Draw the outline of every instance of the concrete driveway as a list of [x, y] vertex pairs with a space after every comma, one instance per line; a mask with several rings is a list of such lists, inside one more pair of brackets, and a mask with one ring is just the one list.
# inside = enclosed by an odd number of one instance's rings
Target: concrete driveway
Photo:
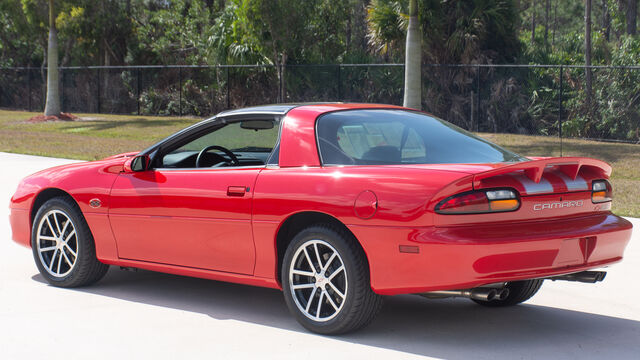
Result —
[[538, 295], [524, 305], [503, 309], [488, 309], [463, 299], [428, 300], [415, 296], [388, 297], [381, 313], [371, 326], [357, 333], [339, 337], [325, 337], [308, 333], [288, 314], [280, 291], [143, 271], [127, 272], [112, 267], [105, 278], [94, 286], [74, 290], [57, 288], [47, 285], [36, 269], [30, 250], [10, 241], [7, 204], [20, 179], [38, 170], [71, 161], [59, 159], [0, 153], [0, 254], [0, 359], [142, 359], [246, 358], [309, 359], [376, 358], [385, 359], [416, 358], [477, 359], [606, 358], [611, 359], [638, 358], [640, 351], [640, 220], [634, 218], [635, 232], [624, 261], [611, 267], [605, 282], [594, 285], [547, 281]]

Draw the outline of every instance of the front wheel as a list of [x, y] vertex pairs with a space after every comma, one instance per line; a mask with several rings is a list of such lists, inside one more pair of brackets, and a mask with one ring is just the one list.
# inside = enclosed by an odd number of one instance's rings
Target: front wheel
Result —
[[31, 243], [34, 259], [41, 274], [50, 284], [60, 287], [75, 287], [88, 285], [97, 281], [105, 275], [109, 266], [99, 262], [96, 257], [94, 241], [90, 230], [77, 204], [68, 198], [58, 197], [49, 200], [40, 207], [34, 219], [31, 238]]
[[528, 300], [536, 294], [542, 285], [544, 280], [542, 279], [534, 279], [530, 280], [518, 281], [506, 283], [505, 287], [509, 291], [507, 296], [505, 299], [488, 301], [472, 299], [475, 302], [482, 305], [490, 307], [499, 307], [510, 306], [518, 304]]
[[316, 226], [305, 229], [294, 237], [285, 254], [282, 269], [282, 279], [285, 301], [290, 311], [304, 327], [314, 332], [324, 334], [337, 334], [349, 332], [365, 326], [370, 323], [381, 308], [382, 298], [371, 290], [367, 263], [364, 253], [350, 234], [341, 229], [328, 226]]

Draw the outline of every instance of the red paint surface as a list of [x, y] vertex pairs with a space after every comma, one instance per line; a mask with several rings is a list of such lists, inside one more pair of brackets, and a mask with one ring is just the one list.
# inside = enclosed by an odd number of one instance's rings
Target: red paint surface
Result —
[[[78, 203], [93, 233], [98, 258], [106, 263], [267, 287], [278, 287], [277, 233], [286, 219], [299, 212], [319, 212], [333, 217], [350, 229], [366, 253], [370, 266], [372, 288], [383, 295], [472, 287], [488, 283], [541, 277], [584, 270], [620, 261], [631, 234], [631, 223], [610, 213], [610, 204], [591, 204], [589, 189], [571, 192], [564, 177], [584, 179], [588, 188], [594, 179], [607, 179], [612, 169], [601, 161], [583, 158], [538, 158], [534, 161], [514, 164], [460, 164], [321, 167], [315, 137], [315, 121], [322, 113], [353, 108], [384, 108], [388, 106], [364, 104], [303, 105], [292, 110], [285, 117], [281, 134], [280, 167], [232, 168], [185, 170], [151, 170], [139, 173], [121, 173], [128, 153], [93, 162], [73, 164], [45, 170], [24, 179], [12, 199], [10, 218], [14, 240], [29, 247], [32, 208], [35, 197], [50, 187], [64, 191]], [[461, 192], [495, 187], [511, 187], [519, 191], [521, 204], [518, 211], [495, 214], [441, 215], [434, 212], [435, 205], [444, 198]], [[554, 193], [529, 194], [519, 175], [531, 180], [550, 183]], [[582, 206], [534, 210], [536, 204], [582, 200]], [[420, 253], [405, 253], [398, 250], [407, 246], [418, 249]], [[88, 203], [98, 198], [103, 206], [93, 209]], [[242, 188], [251, 190], [240, 196]]]

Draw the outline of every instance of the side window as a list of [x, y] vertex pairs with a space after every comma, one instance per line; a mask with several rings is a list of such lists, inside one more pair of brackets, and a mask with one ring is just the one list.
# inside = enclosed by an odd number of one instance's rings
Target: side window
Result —
[[169, 168], [193, 168], [243, 166], [265, 166], [269, 160], [277, 140], [280, 128], [280, 119], [269, 119], [267, 120], [248, 120], [233, 122], [204, 134], [197, 138], [181, 145], [165, 154], [162, 159], [162, 167]]
[[173, 151], [173, 152], [194, 151], [199, 151], [205, 147], [213, 145], [221, 146], [230, 150], [258, 149], [262, 151], [267, 151], [271, 152], [277, 139], [279, 127], [275, 125], [269, 129], [260, 129], [244, 128], [242, 122], [235, 122], [204, 135], [188, 143]]
[[279, 163], [279, 155], [280, 145], [278, 144], [272, 152], [267, 162], [267, 165], [278, 165]]

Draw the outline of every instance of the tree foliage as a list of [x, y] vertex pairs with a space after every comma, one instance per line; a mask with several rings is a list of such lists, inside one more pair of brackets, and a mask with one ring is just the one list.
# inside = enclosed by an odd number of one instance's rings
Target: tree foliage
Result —
[[[404, 62], [409, 0], [56, 0], [60, 66], [178, 64], [264, 64], [260, 71], [235, 70], [232, 77], [237, 84], [254, 83], [239, 90], [237, 95], [263, 97], [265, 101], [290, 101], [301, 98], [311, 86], [326, 88], [320, 99], [332, 99], [339, 93], [346, 101], [354, 94], [366, 99], [402, 99], [402, 75], [391, 69], [359, 70], [354, 68], [339, 74], [326, 67], [311, 75], [295, 67], [301, 64], [314, 64]], [[422, 68], [422, 96], [423, 108], [467, 128], [491, 131], [554, 133], [560, 119], [568, 135], [637, 139], [640, 120], [636, 70], [593, 70], [591, 107], [585, 108], [585, 42], [585, 0], [418, 0], [423, 64], [441, 64]], [[46, 67], [48, 21], [46, 0], [2, 0], [0, 6], [0, 66]], [[638, 65], [640, 58], [637, 29], [638, 0], [592, 0], [591, 61], [593, 65]], [[182, 92], [198, 99], [184, 106], [199, 114], [214, 109], [203, 107], [210, 99], [220, 100], [228, 74], [217, 70], [202, 73], [181, 85]], [[156, 87], [141, 90], [142, 107], [169, 113], [178, 111], [176, 93], [177, 72], [149, 80]], [[529, 70], [525, 69], [460, 68], [443, 66], [447, 64], [515, 64], [573, 65], [578, 68]], [[111, 96], [138, 96], [132, 74], [124, 73], [106, 78], [102, 86], [124, 82], [124, 88]], [[280, 82], [282, 91], [276, 95], [254, 84]], [[558, 103], [560, 78], [563, 82], [563, 113]]]

